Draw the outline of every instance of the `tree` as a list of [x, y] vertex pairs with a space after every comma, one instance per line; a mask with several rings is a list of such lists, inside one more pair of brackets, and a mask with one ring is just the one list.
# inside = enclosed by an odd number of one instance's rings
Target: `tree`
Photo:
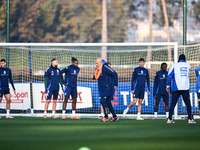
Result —
[[[107, 37], [107, 0], [102, 0], [102, 34], [101, 32], [102, 43], [106, 43], [108, 42]], [[108, 47], [104, 46], [102, 48], [102, 55], [101, 53], [103, 60], [104, 58], [107, 62], [107, 48]]]
[[0, 41], [5, 41], [6, 30], [5, 26], [6, 28], [6, 0], [2, 0], [1, 2], [0, 0], [0, 15], [1, 13], [0, 18]]
[[[170, 42], [171, 41], [169, 29], [169, 22], [167, 13], [165, 0], [160, 0], [162, 1], [163, 11], [165, 21], [166, 29], [167, 37], [167, 41]], [[171, 57], [171, 50], [168, 46], [168, 59], [170, 62], [172, 58]]]
[[[153, 33], [151, 32], [153, 32], [152, 28], [153, 16], [153, 1], [151, 0], [149, 0], [149, 42], [152, 42], [153, 40]], [[152, 46], [148, 47], [147, 59], [147, 63], [149, 61], [151, 61], [151, 54], [152, 56], [151, 51], [151, 47]]]

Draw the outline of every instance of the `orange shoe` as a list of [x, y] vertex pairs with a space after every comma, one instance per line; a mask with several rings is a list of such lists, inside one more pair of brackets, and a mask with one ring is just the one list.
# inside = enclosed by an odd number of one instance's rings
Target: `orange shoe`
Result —
[[44, 115], [44, 118], [47, 118], [47, 115]]
[[6, 118], [10, 118], [11, 119], [15, 117], [10, 116], [6, 116]]
[[56, 115], [52, 115], [52, 118], [56, 119], [57, 118]]
[[62, 115], [62, 119], [65, 119], [66, 118], [65, 115]]
[[101, 120], [101, 122], [108, 122], [109, 120], [108, 116], [107, 118], [105, 117], [104, 116]]
[[112, 118], [111, 122], [115, 122], [119, 120], [120, 119], [116, 116], [117, 117]]
[[71, 119], [81, 119], [79, 117], [75, 116], [71, 116]]
[[155, 117], [153, 118], [152, 119], [152, 120], [156, 120], [158, 118]]

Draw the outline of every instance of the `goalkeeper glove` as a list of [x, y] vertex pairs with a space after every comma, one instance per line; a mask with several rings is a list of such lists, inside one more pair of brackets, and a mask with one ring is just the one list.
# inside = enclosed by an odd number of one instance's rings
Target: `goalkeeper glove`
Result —
[[45, 93], [47, 94], [48, 93], [48, 89], [45, 89]]

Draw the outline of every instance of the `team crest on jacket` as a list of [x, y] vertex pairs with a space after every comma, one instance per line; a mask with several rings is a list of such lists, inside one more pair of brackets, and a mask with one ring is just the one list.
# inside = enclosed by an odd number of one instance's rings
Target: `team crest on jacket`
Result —
[[141, 74], [143, 74], [143, 70], [141, 70]]
[[165, 74], [163, 74], [163, 78], [165, 78]]
[[76, 74], [76, 70], [74, 70], [74, 74]]
[[4, 71], [4, 74], [6, 74], [6, 71]]

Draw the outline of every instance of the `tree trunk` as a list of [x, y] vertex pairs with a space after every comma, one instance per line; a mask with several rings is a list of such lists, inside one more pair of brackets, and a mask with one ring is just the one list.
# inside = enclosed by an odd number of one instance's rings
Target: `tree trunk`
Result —
[[[107, 37], [107, 0], [102, 0], [102, 34], [101, 32], [102, 39], [102, 43], [106, 43], [108, 42]], [[102, 47], [102, 51], [101, 56], [102, 54], [102, 59], [105, 59], [107, 62], [107, 47], [105, 46]]]
[[[163, 12], [165, 21], [166, 29], [167, 37], [167, 41], [170, 42], [171, 41], [169, 29], [169, 22], [167, 13], [165, 0], [161, 0], [163, 8]], [[171, 50], [169, 46], [168, 49], [168, 59], [170, 62], [172, 58], [171, 57]]]
[[[152, 28], [153, 14], [153, 0], [149, 0], [149, 42], [152, 42], [153, 40], [153, 33]], [[149, 60], [150, 62], [151, 60], [152, 55], [151, 46], [148, 46], [147, 60], [147, 64]]]

